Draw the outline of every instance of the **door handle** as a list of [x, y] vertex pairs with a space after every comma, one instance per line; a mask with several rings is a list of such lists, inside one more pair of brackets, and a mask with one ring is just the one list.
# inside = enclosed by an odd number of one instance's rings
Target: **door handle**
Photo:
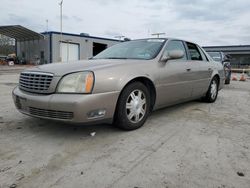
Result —
[[186, 70], [187, 72], [191, 71], [191, 68], [187, 68]]

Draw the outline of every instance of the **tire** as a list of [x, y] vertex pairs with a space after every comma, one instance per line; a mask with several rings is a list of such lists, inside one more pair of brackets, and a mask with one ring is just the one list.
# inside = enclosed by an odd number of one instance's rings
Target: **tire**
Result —
[[125, 87], [120, 96], [118, 101], [116, 110], [114, 124], [118, 127], [125, 130], [134, 130], [140, 128], [145, 122], [149, 114], [150, 108], [150, 94], [146, 86], [140, 82], [134, 82]]
[[205, 101], [209, 103], [212, 103], [216, 101], [218, 94], [219, 82], [217, 78], [215, 77], [212, 79], [207, 92], [205, 97]]

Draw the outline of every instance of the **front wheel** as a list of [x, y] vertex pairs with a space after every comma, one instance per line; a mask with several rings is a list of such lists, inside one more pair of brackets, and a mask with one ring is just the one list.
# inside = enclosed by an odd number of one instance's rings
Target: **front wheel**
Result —
[[150, 95], [148, 90], [146, 86], [140, 82], [133, 82], [124, 88], [119, 99], [117, 106], [114, 123], [119, 127], [126, 130], [133, 130], [138, 128], [142, 126], [145, 122], [149, 114], [150, 104]]
[[210, 103], [212, 103], [216, 101], [218, 93], [219, 83], [218, 79], [215, 76], [211, 81], [210, 85], [205, 97], [205, 101], [206, 101]]

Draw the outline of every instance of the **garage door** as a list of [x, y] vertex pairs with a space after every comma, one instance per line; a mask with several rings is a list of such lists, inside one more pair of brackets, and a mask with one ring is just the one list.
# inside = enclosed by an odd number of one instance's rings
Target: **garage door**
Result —
[[62, 53], [61, 58], [62, 56], [62, 61], [65, 62], [77, 60], [79, 60], [79, 44], [65, 43], [60, 43], [61, 47], [61, 51]]

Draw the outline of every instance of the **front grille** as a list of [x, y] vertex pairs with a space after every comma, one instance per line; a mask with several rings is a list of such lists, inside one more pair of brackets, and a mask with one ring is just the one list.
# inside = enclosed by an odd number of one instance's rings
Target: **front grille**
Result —
[[53, 74], [48, 73], [36, 72], [22, 72], [20, 75], [19, 81], [19, 85], [20, 89], [30, 92], [39, 93], [48, 93], [49, 88], [52, 80], [53, 78]]
[[29, 113], [32, 115], [34, 115], [42, 117], [52, 118], [65, 120], [69, 120], [73, 118], [73, 112], [60, 111], [52, 110], [43, 109], [31, 107], [29, 107]]

